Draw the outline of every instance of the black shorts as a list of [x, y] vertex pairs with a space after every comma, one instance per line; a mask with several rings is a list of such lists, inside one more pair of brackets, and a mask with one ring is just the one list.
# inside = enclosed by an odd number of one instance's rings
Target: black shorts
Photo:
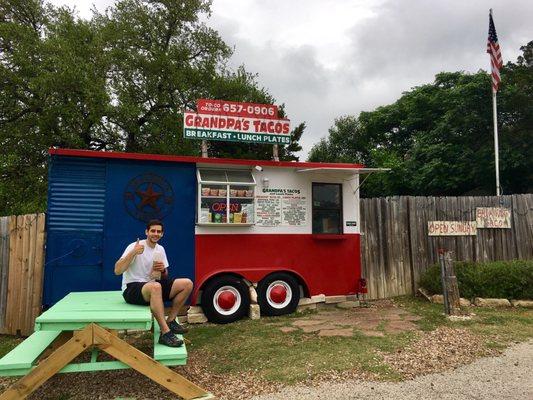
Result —
[[[149, 305], [149, 303], [144, 300], [142, 293], [142, 288], [147, 282], [132, 282], [127, 284], [127, 286], [123, 293], [123, 296], [126, 302], [130, 304], [143, 305]], [[170, 301], [170, 294], [172, 286], [174, 279], [162, 279], [161, 281], [155, 281], [160, 283], [162, 287], [162, 293], [163, 301]]]

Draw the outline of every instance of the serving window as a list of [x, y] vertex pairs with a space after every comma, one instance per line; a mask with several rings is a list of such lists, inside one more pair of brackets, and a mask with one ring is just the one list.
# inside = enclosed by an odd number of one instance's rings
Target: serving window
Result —
[[256, 183], [251, 171], [247, 170], [197, 169], [198, 187], [198, 224], [203, 225], [250, 225], [254, 223], [254, 204]]
[[342, 234], [342, 185], [329, 183], [312, 183], [312, 230], [313, 234]]

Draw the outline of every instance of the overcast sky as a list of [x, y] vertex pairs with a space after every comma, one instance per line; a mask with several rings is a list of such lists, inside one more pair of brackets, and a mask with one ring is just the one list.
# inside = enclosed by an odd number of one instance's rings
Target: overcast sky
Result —
[[[461, 70], [471, 72], [489, 68], [489, 56], [485, 53], [488, 28], [488, 11], [491, 6], [504, 61], [515, 61], [520, 52], [518, 48], [533, 39], [533, 0], [447, 0], [443, 1], [407, 0], [213, 0], [212, 15], [208, 22], [235, 51], [230, 65], [235, 67], [244, 64], [248, 72], [258, 73], [258, 82], [274, 96], [279, 104], [285, 103], [288, 116], [293, 126], [305, 121], [307, 126], [301, 143], [304, 149], [300, 155], [300, 160], [304, 160], [312, 146], [327, 134], [335, 119], [343, 115], [355, 115], [393, 102], [414, 86], [431, 82], [437, 72]], [[81, 17], [90, 18], [92, 5], [101, 11], [113, 4], [114, 0], [52, 0], [53, 4], [65, 4], [76, 7]]]

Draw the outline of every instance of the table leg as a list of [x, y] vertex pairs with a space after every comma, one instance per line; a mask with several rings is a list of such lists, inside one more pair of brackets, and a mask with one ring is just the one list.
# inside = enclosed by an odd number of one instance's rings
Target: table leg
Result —
[[92, 324], [94, 331], [94, 344], [115, 358], [124, 363], [173, 392], [187, 400], [214, 398], [214, 397], [203, 389], [172, 370], [156, 361], [144, 353], [130, 345], [126, 342], [97, 325]]
[[47, 358], [40, 362], [38, 366], [32, 370], [25, 376], [16, 382], [3, 393], [0, 396], [0, 400], [17, 400], [25, 398], [39, 387], [51, 377], [61, 370], [67, 364], [81, 353], [89, 348], [93, 342], [93, 329], [89, 326], [82, 330], [74, 333], [74, 336], [64, 344], [58, 348]]

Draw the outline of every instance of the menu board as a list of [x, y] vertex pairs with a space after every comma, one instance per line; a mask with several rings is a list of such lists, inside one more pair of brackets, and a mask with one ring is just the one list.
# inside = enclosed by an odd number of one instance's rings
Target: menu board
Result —
[[256, 225], [265, 226], [277, 226], [281, 224], [281, 206], [280, 199], [275, 196], [264, 195], [256, 196]]
[[256, 196], [256, 225], [263, 226], [300, 226], [307, 225], [307, 197], [303, 190], [299, 189], [283, 188], [263, 188], [262, 193]]

